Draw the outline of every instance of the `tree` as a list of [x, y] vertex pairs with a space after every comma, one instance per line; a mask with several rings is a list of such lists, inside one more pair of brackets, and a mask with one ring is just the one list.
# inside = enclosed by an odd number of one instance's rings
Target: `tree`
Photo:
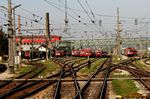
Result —
[[7, 55], [8, 55], [8, 40], [6, 35], [2, 30], [1, 28], [0, 30], [0, 56]]

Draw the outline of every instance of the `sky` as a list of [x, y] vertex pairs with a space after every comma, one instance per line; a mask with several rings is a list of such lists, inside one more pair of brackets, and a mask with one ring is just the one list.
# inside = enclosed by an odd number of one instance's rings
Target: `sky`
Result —
[[[67, 0], [67, 14], [69, 22], [67, 29], [68, 29], [67, 33], [64, 32], [65, 22], [64, 24], [65, 14], [65, 10], [64, 6], [65, 4], [65, 0], [12, 0], [12, 8], [16, 5], [21, 4], [21, 7], [17, 8], [16, 9], [16, 25], [17, 23], [17, 15], [21, 15], [22, 29], [44, 29], [45, 27], [45, 12], [49, 12], [50, 16], [50, 20], [51, 28], [53, 31], [51, 32], [52, 34], [64, 36], [76, 38], [108, 38], [113, 38], [116, 33], [115, 28], [116, 30], [117, 16], [116, 18], [117, 12], [117, 8], [119, 8], [120, 22], [121, 22], [120, 26], [122, 30], [121, 35], [124, 37], [144, 37], [146, 36], [146, 32], [149, 31], [150, 8], [149, 3], [150, 5], [150, 0]], [[1, 7], [0, 10], [0, 25], [7, 23], [7, 12]], [[0, 6], [3, 6], [7, 7], [7, 0], [0, 0]], [[44, 33], [44, 31], [39, 30], [37, 31], [23, 31], [21, 32], [30, 33]], [[138, 20], [138, 24], [136, 26], [135, 24], [135, 20]], [[34, 20], [38, 20], [38, 23], [34, 22]], [[100, 25], [100, 21], [102, 22], [101, 27]]]

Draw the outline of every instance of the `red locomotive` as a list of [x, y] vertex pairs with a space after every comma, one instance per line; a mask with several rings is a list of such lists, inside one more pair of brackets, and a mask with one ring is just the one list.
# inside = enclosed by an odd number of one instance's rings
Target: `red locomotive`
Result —
[[109, 54], [105, 51], [101, 50], [95, 50], [95, 57], [105, 57]]
[[80, 56], [80, 51], [78, 50], [72, 50], [71, 53], [72, 56], [76, 56], [76, 57]]
[[92, 49], [88, 48], [83, 50], [85, 51], [85, 57], [91, 57], [92, 55]]
[[129, 56], [133, 56], [137, 55], [137, 50], [134, 48], [125, 48], [124, 51], [124, 55]]
[[61, 57], [65, 56], [65, 52], [62, 50], [55, 50], [55, 56], [57, 57]]
[[95, 50], [95, 57], [102, 57], [102, 51], [100, 50]]
[[80, 52], [80, 57], [93, 57], [94, 55], [94, 51], [92, 49], [88, 48], [84, 49], [81, 49]]
[[86, 53], [84, 49], [81, 49], [80, 52], [80, 57], [85, 57], [86, 55]]
[[87, 57], [100, 57], [107, 56], [108, 53], [106, 51], [100, 50], [96, 50], [89, 48], [84, 48], [86, 49], [76, 50], [72, 50], [71, 53], [72, 56]]

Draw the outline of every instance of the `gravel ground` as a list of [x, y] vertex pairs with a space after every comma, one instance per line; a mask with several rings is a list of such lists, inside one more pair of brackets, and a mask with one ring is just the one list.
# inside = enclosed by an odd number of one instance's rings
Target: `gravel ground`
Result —
[[10, 78], [16, 75], [14, 74], [9, 74], [7, 70], [5, 72], [1, 73], [0, 74], [0, 79], [5, 79]]
[[[7, 67], [7, 70], [1, 73], [0, 74], [0, 79], [5, 79], [10, 78], [16, 75], [14, 74], [9, 74], [8, 69]], [[6, 65], [7, 65], [7, 64], [6, 63]]]

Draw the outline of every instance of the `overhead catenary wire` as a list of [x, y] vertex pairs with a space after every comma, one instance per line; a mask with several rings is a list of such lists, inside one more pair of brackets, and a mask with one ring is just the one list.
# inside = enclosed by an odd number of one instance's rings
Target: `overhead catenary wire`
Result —
[[[85, 20], [87, 19], [81, 17], [81, 15], [80, 15], [73, 10], [71, 10], [73, 9], [67, 6], [67, 9], [73, 13], [75, 15], [76, 15], [83, 20], [87, 21], [89, 20]], [[64, 6], [59, 4], [59, 8], [60, 7], [66, 8]], [[63, 4], [65, 3], [63, 1], [59, 1]], [[52, 4], [57, 5], [56, 3], [51, 2]], [[81, 21], [79, 20], [78, 20], [79, 22]], [[50, 2], [50, 1], [49, 0], [49, 2]]]
[[[69, 10], [80, 18], [84, 20], [85, 20], [85, 18], [83, 18], [78, 14], [69, 7], [67, 7], [68, 11]], [[49, 1], [49, 3], [51, 3], [58, 6], [58, 4], [54, 3]], [[64, 6], [59, 4], [59, 7], [61, 7], [65, 8]], [[65, 3], [61, 1], [58, 2], [61, 2], [63, 4]], [[81, 22], [81, 20], [77, 20], [80, 22]], [[99, 28], [97, 27], [99, 30], [101, 32]], [[86, 21], [87, 21], [88, 20], [86, 20]], [[88, 23], [88, 25], [89, 25], [89, 24]], [[92, 24], [91, 23], [91, 25], [92, 25]], [[95, 25], [96, 25], [96, 24], [95, 23]]]
[[77, 0], [79, 4], [87, 15], [89, 17], [92, 22], [93, 20], [89, 14], [83, 6], [80, 1], [81, 0]]
[[[38, 23], [38, 24], [45, 26], [45, 24], [44, 23], [41, 23], [36, 21], [37, 20], [31, 19], [27, 17], [19, 14], [17, 14], [15, 13], [15, 15], [17, 15], [17, 16], [20, 15], [20, 17], [33, 22]], [[4, 13], [7, 16], [7, 14], [6, 13], [8, 12], [6, 10], [3, 10], [3, 12], [2, 11], [1, 9], [0, 12]], [[6, 12], [6, 13], [5, 13]], [[23, 25], [23, 24], [22, 25]], [[25, 26], [25, 25], [24, 26]]]
[[[36, 20], [32, 19], [22, 15], [14, 13], [16, 14], [14, 15], [18, 15], [16, 16], [20, 15], [20, 17], [29, 21], [30, 21], [30, 24], [34, 24], [33, 23], [33, 22], [38, 24], [41, 25], [45, 26], [45, 24], [44, 23], [36, 22]], [[23, 26], [27, 26], [26, 23], [24, 24], [20, 24]], [[8, 11], [3, 10], [5, 12], [2, 13], [6, 14], [7, 17], [7, 14], [5, 13], [3, 13]], [[1, 12], [1, 11], [0, 10], [0, 12]], [[34, 25], [32, 25], [32, 26], [33, 26]]]
[[[40, 24], [44, 26], [46, 25], [39, 22], [35, 22], [34, 19], [31, 19], [26, 16], [22, 15], [21, 16], [18, 12], [17, 14], [15, 12], [15, 16], [16, 14], [17, 16], [20, 15], [20, 17], [26, 20], [30, 20], [28, 21], [32, 22], [33, 25], [33, 22]], [[7, 17], [7, 11], [3, 9], [2, 11], [0, 8], [0, 12], [1, 12], [6, 15], [4, 16]], [[21, 25], [26, 27], [27, 25], [27, 23], [23, 24], [23, 22]], [[2, 19], [8, 21], [4, 18], [0, 18]], [[52, 30], [57, 30], [54, 28], [52, 28]], [[31, 23], [30, 22], [30, 24], [31, 24]], [[32, 26], [32, 28], [33, 28], [33, 27]], [[35, 27], [34, 26], [34, 28], [35, 28]], [[31, 29], [31, 28], [30, 27], [30, 29]], [[28, 28], [28, 30], [29, 30], [29, 29]]]
[[[56, 8], [62, 12], [66, 12], [65, 11], [54, 5], [49, 2], [50, 1], [44, 0], [46, 3]], [[80, 23], [81, 23], [85, 26], [89, 27], [90, 29], [95, 30], [95, 29], [91, 27], [86, 23], [81, 21]], [[67, 15], [69, 16], [73, 19], [78, 21], [78, 19], [69, 14]]]
[[95, 16], [87, 0], [85, 0], [86, 3], [90, 11], [93, 16], [94, 19]]
[[[103, 14], [96, 14], [95, 12], [94, 15], [100, 15], [100, 16], [104, 16], [104, 17], [117, 17], [112, 15], [103, 15]], [[134, 17], [121, 17], [121, 18], [126, 18], [126, 19], [135, 19]], [[33, 19], [31, 19], [25, 16], [26, 18], [23, 18], [25, 19], [28, 18], [30, 21], [33, 21]], [[32, 16], [34, 13], [31, 12], [31, 13], [29, 12]], [[83, 10], [80, 10], [80, 12], [85, 12]], [[73, 9], [68, 7], [68, 9]], [[92, 13], [87, 11], [87, 13]], [[137, 19], [142, 19], [142, 18], [137, 18]], [[145, 18], [145, 19], [150, 19], [150, 18]], [[75, 10], [71, 10], [74, 11], [76, 13]], [[44, 24], [41, 24], [41, 25], [44, 25]], [[77, 18], [76, 19], [79, 20]], [[84, 22], [83, 23], [84, 23]], [[84, 24], [85, 25], [85, 24]], [[88, 24], [89, 25], [89, 24]]]
[[[91, 21], [96, 27], [99, 31], [99, 33], [100, 31], [102, 35], [103, 34], [99, 27], [97, 26], [94, 20], [95, 19], [92, 19], [88, 12], [86, 10], [83, 6], [79, 0], [77, 0], [80, 5], [84, 11], [90, 19]], [[93, 18], [94, 18], [94, 17], [93, 16]], [[104, 29], [103, 28], [103, 30], [104, 30]]]
[[[33, 16], [33, 17], [36, 16], [40, 18], [39, 20], [35, 19], [28, 18], [27, 16], [21, 14], [21, 16], [19, 13], [14, 15], [20, 15], [20, 17], [30, 21], [32, 22], [30, 23], [34, 22], [39, 24], [45, 26], [45, 24], [40, 22], [40, 21], [44, 18], [40, 16], [36, 14], [35, 14], [32, 12], [28, 10], [23, 8], [24, 7], [18, 7], [21, 9], [27, 12]], [[12, 5], [17, 5], [13, 3], [12, 3]], [[4, 11], [7, 9], [3, 10]], [[6, 10], [6, 12], [7, 12], [7, 11]], [[25, 26], [25, 25], [24, 24], [24, 26]]]
[[[32, 17], [36, 16], [42, 18], [44, 18], [40, 16], [26, 9], [22, 7], [19, 8], [27, 12], [32, 15], [34, 16]], [[12, 3], [12, 5], [17, 5], [13, 3]]]

